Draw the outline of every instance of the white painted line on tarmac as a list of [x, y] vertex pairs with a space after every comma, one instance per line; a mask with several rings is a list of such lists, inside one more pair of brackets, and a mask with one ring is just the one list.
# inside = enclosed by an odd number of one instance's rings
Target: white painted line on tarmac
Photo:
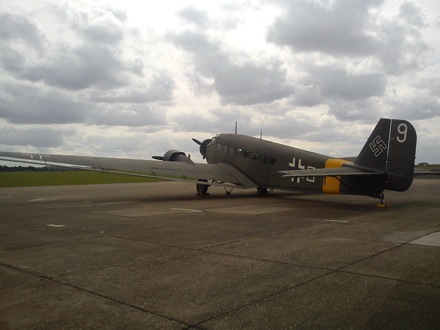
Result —
[[331, 222], [346, 223], [350, 222], [349, 221], [343, 220], [324, 220], [322, 221]]
[[189, 213], [200, 213], [204, 211], [200, 210], [191, 209], [179, 208], [170, 208], [170, 209], [179, 211], [183, 211]]
[[440, 232], [435, 232], [422, 237], [415, 240], [409, 242], [409, 244], [415, 244], [420, 245], [431, 246], [440, 247]]
[[97, 204], [100, 206], [116, 205], [118, 205], [131, 203], [133, 202], [128, 201], [125, 201], [121, 202], [109, 202]]
[[47, 199], [41, 198], [37, 198], [35, 199], [29, 200], [29, 202], [43, 202], [50, 201], [54, 201], [57, 199]]

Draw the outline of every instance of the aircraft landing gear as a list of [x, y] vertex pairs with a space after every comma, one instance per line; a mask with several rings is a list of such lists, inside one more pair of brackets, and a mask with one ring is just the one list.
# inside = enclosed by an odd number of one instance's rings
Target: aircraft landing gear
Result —
[[257, 189], [257, 193], [260, 194], [267, 194], [268, 192], [267, 188], [265, 187], [258, 187]]
[[229, 189], [229, 190], [225, 187], [224, 186], [225, 191], [225, 195], [230, 195], [231, 193], [234, 189], [234, 188]]
[[377, 206], [382, 208], [391, 206], [385, 199], [385, 197], [383, 193], [382, 193], [377, 197], [380, 198], [380, 202]]
[[[196, 185], [197, 196], [204, 196], [209, 195], [208, 191], [209, 185], [198, 183]], [[207, 180], [206, 180], [201, 179], [198, 181], [207, 182]]]

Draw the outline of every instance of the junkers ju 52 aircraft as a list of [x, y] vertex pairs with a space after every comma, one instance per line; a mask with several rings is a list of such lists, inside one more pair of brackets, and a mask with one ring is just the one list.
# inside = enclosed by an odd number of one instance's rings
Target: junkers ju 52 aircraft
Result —
[[234, 188], [256, 188], [258, 192], [265, 193], [269, 189], [281, 189], [285, 190], [364, 195], [380, 199], [379, 207], [388, 205], [384, 198], [384, 190], [405, 191], [411, 186], [413, 179], [417, 136], [414, 128], [408, 121], [381, 118], [357, 157], [349, 158], [335, 158], [256, 138], [237, 134], [220, 134], [203, 142], [193, 139], [200, 147], [200, 152], [207, 163], [195, 163], [182, 151], [170, 150], [155, 160], [125, 159], [97, 157], [8, 152], [0, 152], [0, 160], [24, 162], [34, 164], [152, 177], [170, 180], [192, 182], [196, 184], [197, 194], [206, 194], [210, 185], [224, 186], [228, 194]]

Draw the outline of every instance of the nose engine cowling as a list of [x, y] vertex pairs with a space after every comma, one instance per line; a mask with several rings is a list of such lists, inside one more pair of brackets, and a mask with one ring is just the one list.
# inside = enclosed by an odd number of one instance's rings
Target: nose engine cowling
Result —
[[206, 157], [206, 151], [208, 144], [213, 140], [211, 139], [206, 139], [202, 142], [194, 138], [192, 140], [197, 144], [199, 145], [199, 149], [200, 153], [203, 157], [204, 160]]

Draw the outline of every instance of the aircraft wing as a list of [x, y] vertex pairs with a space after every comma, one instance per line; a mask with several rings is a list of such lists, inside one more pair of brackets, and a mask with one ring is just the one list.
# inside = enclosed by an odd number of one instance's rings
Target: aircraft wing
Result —
[[369, 175], [380, 175], [385, 173], [381, 171], [366, 170], [351, 166], [344, 166], [337, 168], [330, 168], [308, 169], [304, 169], [290, 170], [280, 171], [283, 177], [317, 177], [334, 176]]
[[251, 181], [244, 175], [233, 167], [226, 164], [213, 164], [191, 163], [172, 161], [164, 161], [133, 159], [111, 158], [102, 157], [62, 155], [7, 152], [0, 151], [0, 160], [48, 166], [113, 173], [126, 175], [150, 177], [174, 181], [189, 181], [195, 183], [207, 184], [204, 180], [208, 180], [210, 185], [215, 185], [242, 188], [252, 188], [257, 186]]

